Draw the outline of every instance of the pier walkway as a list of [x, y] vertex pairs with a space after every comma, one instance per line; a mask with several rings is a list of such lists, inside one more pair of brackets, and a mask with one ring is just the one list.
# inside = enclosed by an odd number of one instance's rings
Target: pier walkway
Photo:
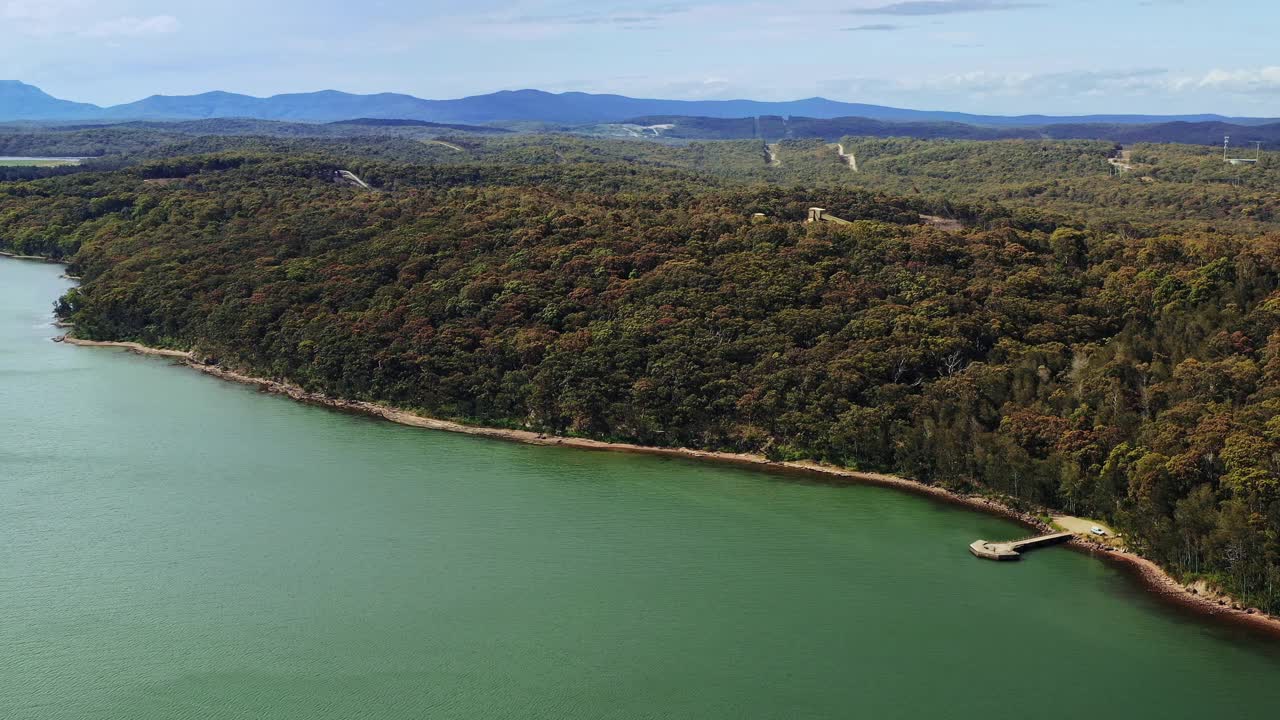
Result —
[[1000, 561], [1020, 559], [1022, 551], [1066, 542], [1070, 541], [1074, 536], [1071, 532], [1060, 532], [1008, 542], [991, 542], [984, 540], [978, 540], [972, 543], [969, 547], [971, 553], [980, 558]]

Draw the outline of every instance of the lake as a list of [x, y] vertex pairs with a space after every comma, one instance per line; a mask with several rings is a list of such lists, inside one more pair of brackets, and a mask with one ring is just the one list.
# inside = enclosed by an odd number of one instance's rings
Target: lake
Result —
[[1025, 533], [1013, 523], [884, 488], [811, 484], [745, 469], [672, 459], [532, 446], [408, 428], [304, 405], [217, 380], [159, 358], [51, 343], [51, 304], [69, 285], [58, 266], [0, 260], [0, 718], [87, 719], [618, 718], [1025, 718], [1030, 716], [1275, 718], [1280, 708], [1280, 644], [1170, 610], [1113, 567], [1066, 548], [1043, 549], [1014, 564], [977, 561], [965, 549], [974, 538], [1007, 539]]

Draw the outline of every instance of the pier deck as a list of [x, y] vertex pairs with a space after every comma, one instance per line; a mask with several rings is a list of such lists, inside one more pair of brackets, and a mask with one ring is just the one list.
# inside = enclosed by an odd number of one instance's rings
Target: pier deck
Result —
[[1020, 559], [1022, 551], [1061, 543], [1070, 541], [1074, 535], [1069, 532], [1060, 532], [1008, 542], [991, 542], [984, 540], [978, 540], [972, 543], [969, 547], [971, 553], [980, 558], [1001, 561]]

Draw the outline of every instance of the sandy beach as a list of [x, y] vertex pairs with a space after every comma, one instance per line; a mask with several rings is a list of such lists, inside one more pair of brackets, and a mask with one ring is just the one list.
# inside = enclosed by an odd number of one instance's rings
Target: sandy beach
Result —
[[[228, 381], [256, 386], [263, 391], [286, 396], [296, 401], [376, 417], [407, 426], [540, 445], [707, 460], [807, 476], [815, 480], [864, 483], [894, 488], [1013, 520], [1038, 533], [1051, 532], [1053, 528], [1040, 519], [1051, 514], [1042, 508], [1036, 513], [1022, 512], [997, 499], [964, 493], [894, 475], [856, 471], [809, 461], [773, 461], [762, 455], [647, 446], [550, 435], [533, 431], [476, 426], [424, 416], [377, 403], [346, 400], [308, 391], [294, 384], [252, 376], [199, 361], [192, 352], [155, 348], [132, 342], [87, 341], [64, 335], [54, 340], [77, 346], [119, 349], [177, 360], [200, 372]], [[1201, 583], [1186, 586], [1155, 563], [1131, 551], [1119, 549], [1089, 536], [1087, 526], [1093, 522], [1059, 515], [1053, 519], [1077, 534], [1067, 546], [1129, 571], [1148, 590], [1173, 605], [1193, 611], [1216, 620], [1233, 623], [1280, 638], [1280, 618], [1241, 604]]]

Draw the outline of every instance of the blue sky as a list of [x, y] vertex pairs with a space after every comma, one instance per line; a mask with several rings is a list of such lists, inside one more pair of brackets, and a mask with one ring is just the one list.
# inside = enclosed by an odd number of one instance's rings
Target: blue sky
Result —
[[395, 91], [440, 98], [527, 87], [618, 93], [645, 97], [790, 99], [818, 95], [849, 101], [990, 113], [1195, 112], [1280, 116], [1280, 52], [1273, 34], [1280, 25], [1280, 1], [1268, 0], [604, 0], [0, 0], [0, 77], [28, 81], [59, 97], [108, 104], [134, 100], [152, 93], [183, 94], [218, 89], [261, 95], [332, 88], [354, 92]]

